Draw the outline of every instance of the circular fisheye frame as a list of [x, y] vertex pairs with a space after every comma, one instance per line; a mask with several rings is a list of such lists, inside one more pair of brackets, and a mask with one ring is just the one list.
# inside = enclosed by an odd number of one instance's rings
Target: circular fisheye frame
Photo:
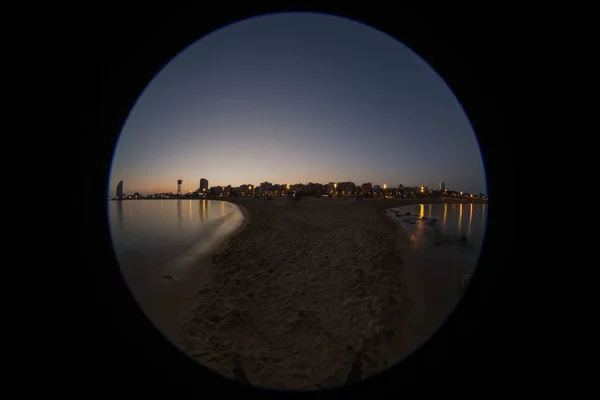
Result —
[[145, 313], [166, 338], [199, 363], [227, 377], [265, 388], [300, 390], [338, 387], [374, 376], [413, 353], [437, 331], [465, 293], [478, 260], [486, 228], [487, 208], [485, 173], [477, 140], [463, 109], [443, 79], [414, 52], [387, 34], [358, 22], [331, 15], [297, 12], [265, 15], [232, 23], [196, 41], [169, 62], [144, 89], [123, 127], [114, 154], [109, 181], [108, 208], [112, 244], [129, 289]]

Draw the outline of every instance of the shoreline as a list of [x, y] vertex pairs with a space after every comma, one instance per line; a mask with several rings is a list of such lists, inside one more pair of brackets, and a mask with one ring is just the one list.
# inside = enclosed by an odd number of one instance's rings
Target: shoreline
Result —
[[156, 305], [164, 315], [161, 322], [153, 315], [147, 314], [167, 338], [187, 355], [209, 369], [233, 379], [237, 360], [252, 385], [276, 389], [312, 389], [342, 386], [357, 355], [362, 354], [362, 379], [378, 374], [416, 351], [431, 337], [453, 310], [462, 295], [459, 282], [450, 285], [431, 260], [414, 251], [400, 219], [386, 210], [423, 204], [444, 204], [440, 201], [394, 200], [317, 199], [307, 198], [297, 202], [283, 198], [270, 201], [251, 198], [217, 198], [237, 206], [244, 217], [241, 224], [195, 261], [193, 271], [185, 279], [164, 281], [176, 293], [166, 300], [158, 296]]
[[[403, 202], [413, 204], [414, 202], [426, 204], [435, 204], [439, 203], [456, 204], [488, 204], [489, 200], [475, 199], [464, 199], [460, 200], [452, 199], [422, 198], [423, 199], [413, 198], [375, 198], [361, 197], [360, 201], [378, 201]], [[233, 202], [237, 199], [243, 199], [243, 201], [251, 199], [254, 200], [263, 200], [261, 199], [256, 199], [252, 196], [236, 196], [234, 197], [208, 197], [204, 199], [190, 197], [172, 198], [148, 198], [126, 199], [108, 199], [109, 202], [114, 201], [128, 201], [151, 200], [189, 200], [200, 201], [204, 200]], [[322, 196], [322, 198], [336, 200], [356, 200], [356, 197], [334, 197], [330, 198], [326, 196]], [[286, 196], [276, 196], [274, 200], [284, 200]], [[313, 196], [309, 196], [305, 198], [317, 198]]]
[[[403, 283], [403, 292], [406, 302], [402, 318], [401, 328], [403, 332], [402, 353], [404, 358], [415, 352], [432, 338], [454, 311], [463, 294], [461, 290], [463, 275], [475, 271], [476, 261], [471, 266], [471, 260], [456, 256], [451, 248], [439, 248], [435, 246], [433, 237], [426, 239], [428, 244], [419, 250], [415, 249], [407, 231], [403, 227], [402, 222], [403, 218], [397, 218], [394, 212], [385, 213], [398, 227], [398, 244], [404, 254]], [[392, 208], [389, 210], [406, 209], [414, 205], [408, 205]]]
[[[238, 210], [243, 218], [240, 224], [230, 232], [216, 236], [213, 242], [201, 250], [185, 268], [183, 277], [174, 276], [168, 265], [161, 267], [158, 276], [148, 284], [153, 290], [146, 290], [146, 294], [136, 293], [132, 289], [132, 294], [150, 321], [166, 339], [177, 345], [179, 341], [182, 324], [193, 308], [198, 288], [210, 276], [212, 267], [210, 260], [212, 255], [221, 251], [230, 239], [247, 224], [247, 211], [241, 205], [233, 204]], [[217, 229], [222, 228], [218, 225]]]
[[[187, 354], [203, 365], [233, 379], [234, 360], [238, 355], [241, 366], [252, 384], [268, 388], [291, 389], [304, 389], [342, 386], [358, 353], [362, 353], [362, 379], [381, 372], [402, 358], [400, 323], [403, 305], [401, 286], [403, 259], [395, 237], [398, 227], [383, 212], [392, 206], [407, 205], [407, 201], [369, 201], [318, 199], [305, 198], [298, 202], [281, 199], [270, 201], [251, 198], [235, 198], [232, 203], [246, 207], [247, 224], [211, 257], [212, 274], [198, 294], [196, 305], [188, 316], [178, 345]], [[408, 205], [423, 202], [409, 201]]]

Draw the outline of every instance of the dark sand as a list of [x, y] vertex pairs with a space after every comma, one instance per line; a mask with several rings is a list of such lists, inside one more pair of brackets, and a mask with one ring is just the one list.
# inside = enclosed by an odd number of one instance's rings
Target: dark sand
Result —
[[270, 201], [247, 198], [227, 199], [244, 207], [248, 214], [245, 225], [212, 256], [196, 300], [194, 310], [188, 315], [178, 344], [189, 354], [205, 365], [232, 378], [233, 354], [239, 354], [241, 365], [252, 384], [272, 388], [307, 389], [342, 385], [358, 350], [363, 350], [362, 378], [378, 373], [413, 351], [434, 331], [453, 308], [449, 295], [459, 298], [459, 280], [455, 285], [440, 276], [434, 265], [424, 265], [411, 251], [408, 239], [397, 223], [384, 212], [388, 208], [427, 202], [414, 200], [305, 198], [298, 202], [280, 198]]

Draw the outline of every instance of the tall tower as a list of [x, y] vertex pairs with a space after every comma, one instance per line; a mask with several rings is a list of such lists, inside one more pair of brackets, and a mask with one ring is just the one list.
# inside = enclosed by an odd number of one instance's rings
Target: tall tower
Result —
[[199, 188], [200, 192], [207, 193], [208, 191], [208, 180], [204, 178], [201, 178], [200, 180], [200, 184]]
[[116, 195], [117, 199], [122, 199], [123, 197], [123, 181], [120, 181], [117, 186], [116, 193]]
[[443, 182], [440, 182], [440, 191], [443, 191], [441, 192], [445, 191], [445, 182], [441, 181]]
[[182, 179], [178, 179], [177, 182], [177, 195], [179, 196], [181, 195], [182, 185]]

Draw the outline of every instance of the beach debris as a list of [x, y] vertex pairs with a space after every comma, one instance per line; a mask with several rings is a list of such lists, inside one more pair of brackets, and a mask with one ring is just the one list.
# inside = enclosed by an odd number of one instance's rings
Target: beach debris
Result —
[[437, 221], [437, 219], [433, 218], [429, 218], [425, 216], [424, 216], [420, 218], [425, 224], [432, 226], [436, 225]]
[[164, 279], [172, 280], [173, 278], [172, 276], [168, 275], [162, 275], [161, 277]]

